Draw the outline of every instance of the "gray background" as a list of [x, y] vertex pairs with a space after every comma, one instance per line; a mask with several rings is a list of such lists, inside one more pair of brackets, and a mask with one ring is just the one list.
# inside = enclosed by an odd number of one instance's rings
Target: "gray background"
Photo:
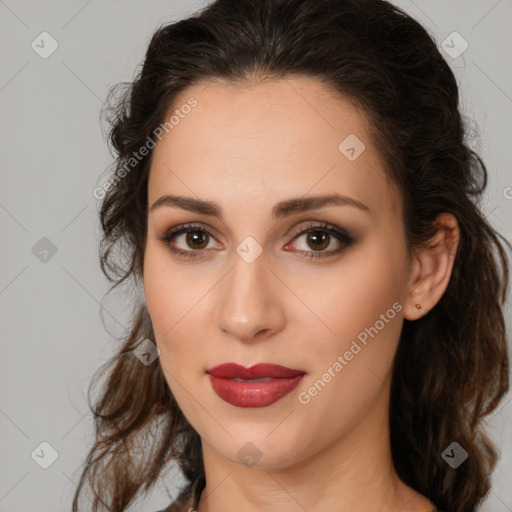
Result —
[[[0, 1], [0, 160], [1, 164], [0, 213], [2, 244], [0, 267], [0, 298], [2, 354], [0, 361], [0, 512], [55, 512], [68, 510], [86, 451], [91, 444], [92, 424], [86, 401], [87, 388], [93, 373], [113, 352], [118, 343], [111, 335], [121, 335], [128, 319], [122, 291], [104, 298], [109, 285], [100, 271], [98, 257], [99, 226], [94, 188], [102, 183], [101, 172], [112, 162], [98, 114], [110, 86], [118, 82], [132, 80], [154, 30], [162, 23], [177, 20], [200, 8], [205, 2], [163, 1]], [[512, 16], [512, 0], [407, 0], [395, 2], [427, 27], [440, 45], [455, 30], [470, 44], [460, 58], [447, 57], [461, 86], [463, 112], [474, 119], [480, 135], [474, 146], [483, 156], [491, 175], [483, 207], [493, 225], [508, 238], [512, 240], [512, 150], [510, 121], [512, 117], [512, 33], [509, 29]], [[490, 421], [490, 432], [502, 450], [502, 459], [495, 473], [492, 491], [482, 510], [493, 512], [512, 511], [512, 431], [512, 407], [510, 393]], [[182, 481], [174, 471], [163, 478], [154, 493], [134, 505], [131, 510], [152, 512], [170, 503]], [[30, 45], [45, 30], [58, 42], [58, 49], [45, 60]], [[40, 453], [42, 441], [49, 443], [59, 455], [49, 468], [43, 470], [30, 455]], [[42, 263], [32, 250], [42, 237], [48, 237], [58, 251]], [[508, 332], [512, 327], [510, 296], [506, 311]]]

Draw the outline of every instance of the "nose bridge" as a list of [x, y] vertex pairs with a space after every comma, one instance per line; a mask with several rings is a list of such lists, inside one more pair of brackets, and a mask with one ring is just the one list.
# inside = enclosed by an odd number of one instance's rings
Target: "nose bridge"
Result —
[[250, 340], [263, 331], [270, 333], [278, 329], [283, 317], [281, 306], [274, 286], [269, 285], [269, 280], [276, 278], [268, 267], [265, 255], [260, 249], [256, 256], [257, 249], [252, 242], [246, 240], [239, 245], [233, 257], [233, 266], [226, 279], [219, 302], [218, 321], [218, 327], [232, 336], [241, 340]]

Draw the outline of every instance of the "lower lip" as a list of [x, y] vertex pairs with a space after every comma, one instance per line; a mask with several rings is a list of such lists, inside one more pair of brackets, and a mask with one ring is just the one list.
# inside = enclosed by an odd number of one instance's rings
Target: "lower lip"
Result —
[[250, 381], [241, 382], [230, 378], [222, 378], [209, 375], [213, 389], [221, 399], [232, 405], [239, 407], [263, 407], [268, 406], [276, 402], [292, 391], [299, 383], [305, 374], [287, 378], [272, 378], [267, 381], [252, 382]]

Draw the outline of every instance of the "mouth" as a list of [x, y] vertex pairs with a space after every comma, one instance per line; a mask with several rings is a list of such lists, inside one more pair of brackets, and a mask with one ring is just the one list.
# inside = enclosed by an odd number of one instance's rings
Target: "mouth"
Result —
[[235, 363], [226, 363], [207, 369], [212, 387], [218, 396], [226, 402], [237, 407], [244, 407], [251, 408], [268, 406], [278, 401], [292, 391], [307, 373], [303, 370], [297, 370], [274, 364], [258, 364], [249, 368], [244, 367]]

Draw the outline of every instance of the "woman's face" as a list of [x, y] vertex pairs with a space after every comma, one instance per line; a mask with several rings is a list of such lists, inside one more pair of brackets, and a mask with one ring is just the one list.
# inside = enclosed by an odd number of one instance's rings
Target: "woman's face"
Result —
[[[385, 433], [390, 372], [403, 321], [402, 305], [408, 294], [409, 263], [406, 253], [400, 197], [385, 179], [383, 161], [372, 141], [364, 118], [351, 104], [314, 79], [289, 78], [252, 85], [223, 84], [219, 80], [185, 89], [173, 106], [174, 121], [153, 151], [148, 189], [149, 210], [144, 265], [144, 288], [165, 378], [184, 415], [202, 438], [203, 445], [228, 461], [268, 468], [284, 467], [303, 460], [344, 439], [371, 438], [372, 432]], [[245, 383], [231, 379], [212, 379], [207, 370], [228, 361], [246, 367], [266, 362], [305, 372], [297, 378]], [[303, 200], [328, 196], [347, 198], [334, 202], [307, 203]], [[186, 223], [193, 226], [164, 242], [165, 235]], [[165, 195], [187, 198], [190, 208], [181, 207]], [[288, 392], [279, 398], [276, 388]], [[210, 204], [195, 210], [203, 201]]]

